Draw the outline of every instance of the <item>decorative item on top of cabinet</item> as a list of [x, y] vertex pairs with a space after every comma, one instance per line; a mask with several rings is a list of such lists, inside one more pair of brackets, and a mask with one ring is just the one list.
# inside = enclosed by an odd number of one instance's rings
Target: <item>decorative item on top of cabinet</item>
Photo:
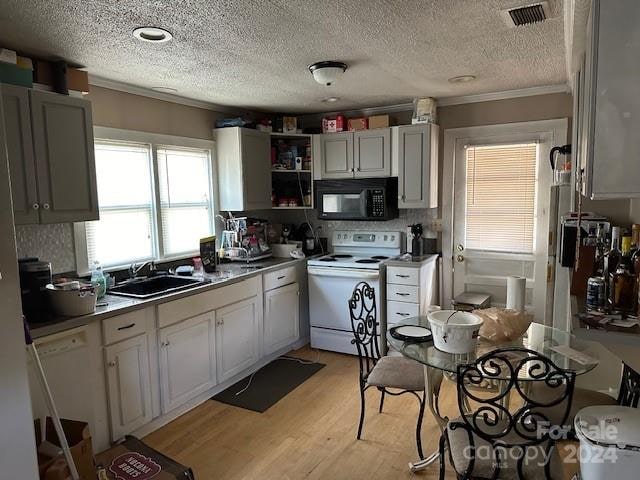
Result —
[[439, 127], [434, 124], [421, 124], [417, 125], [392, 127], [393, 163], [397, 165], [398, 185], [398, 208], [436, 208], [438, 204], [438, 141]]
[[635, 0], [625, 0], [613, 2], [594, 0], [591, 7], [587, 28], [585, 60], [574, 95], [579, 97], [574, 107], [578, 114], [573, 123], [574, 132], [574, 155], [577, 159], [578, 187], [583, 195], [592, 199], [606, 199], [640, 197], [640, 169], [637, 162], [640, 157], [640, 142], [636, 139], [640, 127], [640, 64], [638, 60], [637, 20], [640, 16], [640, 3]]
[[13, 86], [2, 85], [3, 102], [9, 107], [5, 109], [7, 139], [16, 223], [20, 224], [37, 223], [58, 223], [95, 220], [99, 220], [93, 137], [91, 103], [83, 99]]
[[239, 127], [214, 129], [216, 144], [219, 182], [220, 210], [243, 211], [270, 209], [272, 204], [271, 199], [272, 188], [271, 179], [270, 144], [270, 133]]
[[389, 128], [351, 132], [331, 133], [320, 135], [320, 175], [315, 178], [319, 179], [367, 178], [374, 177], [387, 177], [391, 175], [391, 136]]

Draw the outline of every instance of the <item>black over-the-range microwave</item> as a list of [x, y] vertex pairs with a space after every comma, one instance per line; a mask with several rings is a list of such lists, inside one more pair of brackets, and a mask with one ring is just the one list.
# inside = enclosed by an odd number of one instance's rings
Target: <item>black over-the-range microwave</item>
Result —
[[351, 179], [337, 180], [318, 180], [314, 182], [316, 204], [319, 219], [328, 220], [389, 220], [398, 217], [398, 180], [395, 176], [386, 178]]

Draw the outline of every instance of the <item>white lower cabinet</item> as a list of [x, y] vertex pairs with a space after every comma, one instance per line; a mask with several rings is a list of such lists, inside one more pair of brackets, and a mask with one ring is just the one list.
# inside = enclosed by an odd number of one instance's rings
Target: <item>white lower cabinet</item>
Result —
[[134, 337], [109, 346], [105, 347], [105, 360], [106, 364], [112, 438], [114, 441], [133, 431], [151, 421], [152, 415], [151, 388], [149, 370], [149, 359], [147, 337], [144, 333]]
[[187, 401], [215, 386], [216, 382], [215, 312], [208, 312], [159, 330], [160, 375], [161, 379], [162, 412], [166, 413], [181, 405]]
[[296, 341], [299, 336], [299, 286], [297, 282], [289, 285], [273, 289], [264, 293], [264, 344], [265, 354], [270, 354]]
[[258, 361], [260, 339], [258, 307], [257, 297], [253, 297], [216, 310], [216, 350], [218, 382], [223, 382], [246, 369]]

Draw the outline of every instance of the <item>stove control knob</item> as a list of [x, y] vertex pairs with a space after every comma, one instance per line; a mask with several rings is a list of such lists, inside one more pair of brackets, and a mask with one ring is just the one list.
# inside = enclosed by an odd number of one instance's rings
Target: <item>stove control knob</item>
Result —
[[391, 241], [395, 241], [395, 235], [392, 235], [391, 237]]
[[384, 235], [384, 241], [387, 241], [388, 240], [388, 236], [386, 235]]

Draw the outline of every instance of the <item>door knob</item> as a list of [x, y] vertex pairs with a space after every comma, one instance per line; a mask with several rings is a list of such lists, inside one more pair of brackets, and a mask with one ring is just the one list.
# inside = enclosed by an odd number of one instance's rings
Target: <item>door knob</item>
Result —
[[457, 250], [460, 252], [464, 251], [464, 246], [462, 244], [458, 244], [457, 246]]
[[456, 260], [460, 263], [464, 262], [464, 256], [462, 255], [457, 255]]
[[34, 203], [32, 206], [32, 207], [34, 210], [38, 210], [39, 209], [39, 205], [38, 203]]

